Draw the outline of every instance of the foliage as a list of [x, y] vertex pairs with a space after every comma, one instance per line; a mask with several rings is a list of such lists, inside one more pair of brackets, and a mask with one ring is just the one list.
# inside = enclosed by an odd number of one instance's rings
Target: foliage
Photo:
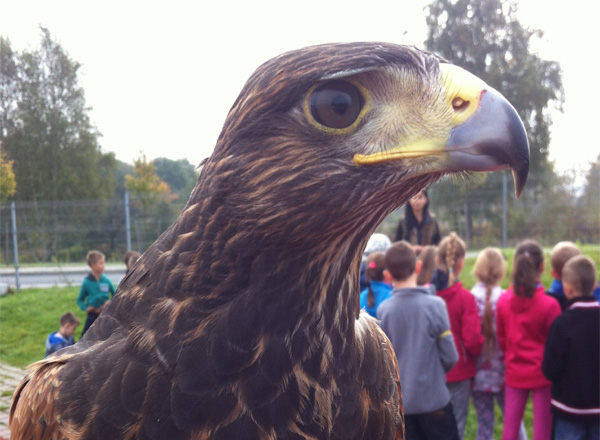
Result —
[[17, 185], [16, 200], [70, 200], [88, 198], [109, 198], [114, 194], [116, 161], [113, 154], [102, 154], [98, 142], [99, 133], [90, 121], [83, 90], [79, 84], [79, 63], [71, 59], [61, 45], [53, 39], [47, 29], [41, 27], [41, 39], [39, 48], [18, 54], [12, 51], [8, 39], [0, 39], [0, 58], [2, 62], [2, 72], [0, 108], [1, 131], [4, 149], [9, 159], [14, 160], [14, 169]]
[[168, 184], [171, 190], [178, 195], [178, 199], [182, 202], [187, 201], [196, 183], [198, 176], [193, 165], [186, 159], [176, 160], [172, 160], [165, 158], [156, 158], [154, 162], [156, 173], [162, 180]]
[[133, 174], [125, 175], [125, 188], [129, 191], [133, 193], [141, 204], [144, 211], [146, 211], [152, 206], [161, 201], [166, 201], [176, 199], [177, 195], [172, 194], [168, 184], [161, 180], [159, 176], [155, 173], [154, 161], [147, 161], [146, 155], [142, 154], [140, 158], [134, 160], [134, 165]]
[[14, 161], [7, 160], [1, 149], [2, 143], [0, 140], [0, 202], [5, 201], [9, 198], [15, 194], [16, 188], [15, 175], [14, 177], [13, 167]]

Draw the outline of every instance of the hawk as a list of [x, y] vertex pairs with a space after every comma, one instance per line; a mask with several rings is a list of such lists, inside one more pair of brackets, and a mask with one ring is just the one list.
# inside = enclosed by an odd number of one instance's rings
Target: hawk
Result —
[[359, 311], [359, 267], [365, 243], [381, 221], [416, 193], [448, 173], [513, 169], [517, 195], [525, 185], [529, 162], [528, 141], [520, 118], [505, 98], [476, 77], [430, 53], [415, 48], [384, 43], [323, 44], [282, 54], [259, 67], [246, 83], [230, 111], [211, 157], [206, 160], [188, 203], [175, 223], [147, 250], [123, 282], [107, 309], [77, 344], [33, 365], [15, 393], [9, 424], [15, 439], [400, 439], [404, 436], [400, 384], [393, 348], [374, 320]]

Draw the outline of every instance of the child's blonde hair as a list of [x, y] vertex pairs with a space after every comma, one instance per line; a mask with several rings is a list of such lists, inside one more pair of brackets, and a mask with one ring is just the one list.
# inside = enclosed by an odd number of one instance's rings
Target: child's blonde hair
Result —
[[458, 269], [459, 263], [466, 255], [466, 244], [455, 232], [451, 232], [448, 236], [444, 237], [440, 243], [438, 249], [438, 268], [448, 275], [448, 286], [454, 285], [458, 280], [456, 273]]
[[477, 279], [485, 285], [486, 289], [486, 298], [484, 312], [482, 322], [482, 333], [484, 336], [484, 353], [487, 360], [492, 358], [496, 349], [496, 334], [494, 328], [494, 318], [490, 300], [493, 287], [498, 285], [500, 280], [504, 277], [506, 269], [506, 261], [499, 248], [491, 247], [487, 247], [480, 252], [476, 259], [473, 271]]
[[575, 256], [580, 255], [580, 252], [575, 243], [568, 241], [562, 241], [557, 243], [552, 250], [550, 258], [551, 258], [551, 262], [552, 268], [555, 272], [558, 278], [562, 280], [562, 270], [567, 261], [568, 261]]

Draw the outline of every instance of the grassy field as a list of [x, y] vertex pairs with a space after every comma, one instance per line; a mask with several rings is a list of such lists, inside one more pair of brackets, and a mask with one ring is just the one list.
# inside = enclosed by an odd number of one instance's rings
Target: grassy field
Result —
[[[76, 304], [79, 287], [66, 287], [64, 288], [36, 289], [24, 290], [19, 293], [0, 297], [0, 361], [19, 367], [24, 367], [31, 363], [43, 358], [45, 351], [44, 344], [49, 333], [58, 330], [59, 324], [59, 318], [65, 311], [72, 311], [80, 318], [81, 324], [74, 337], [78, 339], [85, 320], [85, 312], [80, 311]], [[465, 266], [460, 277], [465, 287], [470, 288], [475, 282], [472, 272], [475, 257], [466, 258]], [[473, 408], [471, 408], [465, 434], [465, 439], [475, 439], [477, 425]], [[582, 247], [583, 253], [592, 257], [600, 268], [600, 250], [596, 247]], [[508, 272], [502, 283], [503, 287], [508, 287], [510, 276], [510, 267], [512, 263], [512, 249], [505, 253], [508, 260]], [[549, 258], [546, 258], [547, 266], [542, 278], [542, 284], [548, 288], [552, 280], [550, 275]], [[531, 408], [529, 403], [525, 418], [526, 428], [531, 439]], [[496, 433], [499, 439], [501, 433], [502, 419], [501, 414], [497, 411]]]

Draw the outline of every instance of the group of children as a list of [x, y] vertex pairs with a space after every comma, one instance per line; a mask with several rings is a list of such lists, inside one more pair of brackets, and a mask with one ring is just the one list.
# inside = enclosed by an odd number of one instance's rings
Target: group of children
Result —
[[[83, 336], [107, 305], [115, 292], [114, 286], [110, 279], [104, 274], [105, 264], [105, 255], [97, 250], [90, 250], [86, 256], [87, 263], [91, 270], [82, 283], [77, 300], [77, 304], [81, 310], [87, 312], [87, 318], [80, 336]], [[46, 357], [62, 348], [75, 344], [74, 333], [80, 323], [79, 319], [71, 312], [66, 312], [61, 316], [59, 330], [50, 334], [46, 341]], [[128, 251], [124, 257], [127, 273], [139, 258], [141, 254], [135, 251]]]
[[[418, 257], [407, 242], [396, 242], [385, 252], [370, 253], [365, 264], [365, 274], [370, 286], [361, 293], [361, 306], [378, 319], [381, 327], [390, 339], [397, 356], [402, 387], [407, 439], [463, 439], [470, 398], [478, 416], [477, 440], [493, 439], [494, 401], [504, 413], [503, 440], [527, 439], [522, 421], [527, 399], [532, 395], [534, 440], [555, 439], [598, 439], [600, 432], [600, 309], [595, 265], [591, 259], [581, 255], [574, 243], [561, 242], [551, 251], [552, 273], [556, 281], [547, 293], [540, 282], [544, 267], [543, 248], [534, 240], [525, 240], [516, 248], [510, 286], [505, 292], [500, 286], [506, 271], [505, 258], [498, 248], [485, 248], [477, 257], [473, 271], [477, 282], [469, 292], [459, 280], [466, 254], [466, 245], [454, 232], [441, 241], [434, 258], [435, 264], [431, 272], [431, 255]], [[424, 272], [430, 273], [426, 278], [418, 278]]]

